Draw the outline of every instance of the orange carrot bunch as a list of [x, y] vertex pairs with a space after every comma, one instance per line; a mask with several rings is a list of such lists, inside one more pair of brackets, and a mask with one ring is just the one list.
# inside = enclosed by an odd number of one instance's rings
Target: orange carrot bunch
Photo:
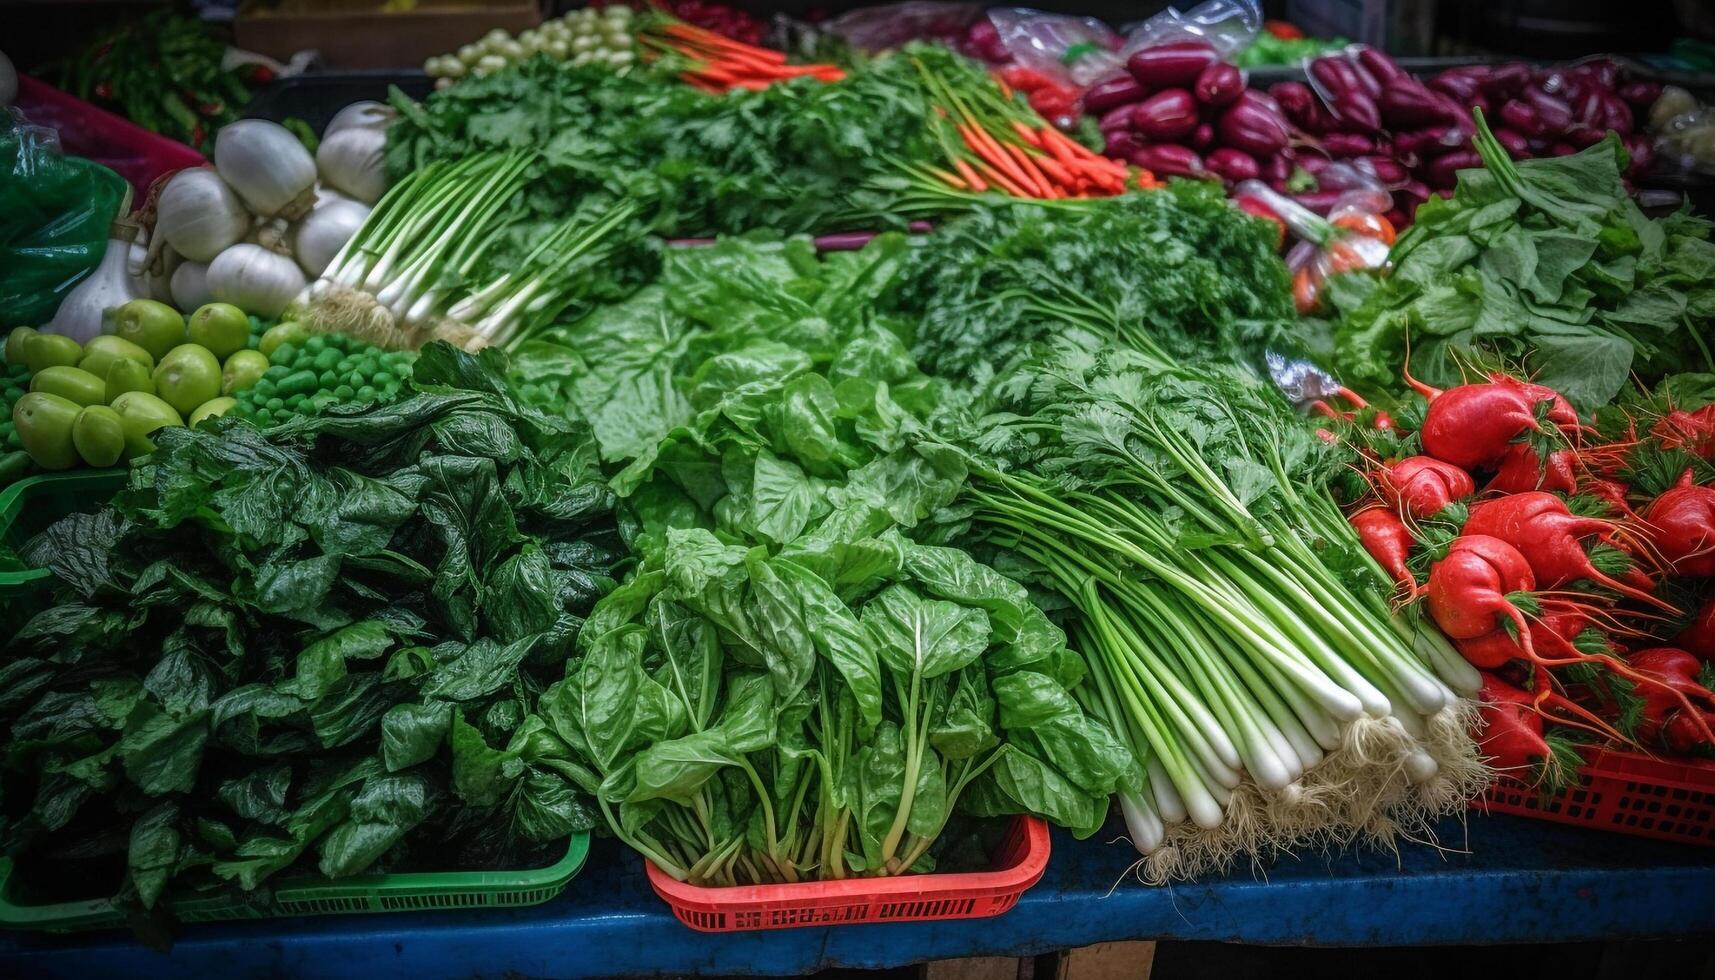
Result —
[[926, 167], [927, 172], [953, 189], [980, 193], [991, 189], [1017, 197], [1048, 200], [1119, 195], [1132, 188], [1150, 189], [1160, 185], [1152, 173], [1106, 158], [1069, 138], [995, 85], [961, 93], [918, 63], [936, 100], [937, 138], [945, 155], [947, 167]]
[[824, 82], [838, 82], [846, 76], [837, 66], [827, 64], [789, 65], [783, 53], [733, 40], [718, 33], [663, 17], [639, 30], [638, 41], [646, 51], [685, 58], [690, 65], [679, 74], [687, 83], [709, 92], [722, 92], [735, 88], [758, 90], [785, 79], [809, 76]]

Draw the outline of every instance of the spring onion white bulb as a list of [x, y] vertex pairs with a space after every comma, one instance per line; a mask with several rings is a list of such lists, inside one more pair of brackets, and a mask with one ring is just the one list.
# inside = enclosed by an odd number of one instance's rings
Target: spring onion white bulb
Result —
[[213, 300], [206, 281], [209, 264], [187, 260], [180, 263], [171, 276], [170, 283], [171, 303], [181, 311], [188, 311], [197, 309]]
[[354, 127], [385, 129], [397, 116], [397, 112], [391, 106], [371, 100], [360, 100], [349, 104], [336, 113], [324, 130], [321, 137], [324, 141], [335, 134]]
[[163, 188], [158, 200], [155, 232], [171, 248], [187, 259], [206, 263], [243, 238], [250, 228], [251, 216], [237, 194], [214, 170], [204, 167], [183, 170], [174, 175]]
[[312, 277], [321, 275], [333, 259], [362, 225], [370, 211], [369, 207], [359, 202], [345, 199], [334, 199], [317, 206], [295, 226], [292, 239], [292, 251], [303, 270]]
[[215, 300], [232, 304], [247, 313], [265, 317], [277, 317], [308, 282], [302, 271], [291, 257], [256, 244], [242, 243], [225, 250], [209, 265], [206, 276], [208, 290]]
[[215, 161], [220, 176], [235, 190], [249, 209], [259, 215], [294, 220], [308, 211], [313, 202], [316, 177], [316, 162], [295, 135], [279, 124], [264, 120], [246, 119], [224, 126], [217, 135]]
[[316, 156], [317, 170], [325, 183], [363, 203], [373, 205], [386, 190], [387, 181], [383, 156], [386, 138], [384, 129], [366, 126], [349, 126], [321, 140]]

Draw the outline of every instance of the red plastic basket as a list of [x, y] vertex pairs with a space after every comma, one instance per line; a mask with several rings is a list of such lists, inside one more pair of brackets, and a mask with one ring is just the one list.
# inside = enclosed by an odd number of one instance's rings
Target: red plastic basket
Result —
[[898, 922], [984, 918], [1006, 913], [1042, 877], [1049, 857], [1050, 841], [1047, 824], [1038, 818], [1020, 816], [1013, 821], [995, 855], [995, 869], [987, 872], [922, 875], [780, 885], [724, 887], [701, 887], [679, 882], [646, 861], [650, 884], [683, 924], [703, 932], [729, 932], [871, 922]]
[[1550, 794], [1502, 776], [1471, 806], [1481, 809], [1626, 834], [1705, 846], [1715, 846], [1715, 764], [1699, 761], [1669, 761], [1632, 753], [1586, 748], [1578, 785]]

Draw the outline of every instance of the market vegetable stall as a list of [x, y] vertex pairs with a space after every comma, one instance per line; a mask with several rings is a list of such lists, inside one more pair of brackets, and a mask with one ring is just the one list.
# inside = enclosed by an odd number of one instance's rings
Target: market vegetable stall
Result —
[[438, 977], [804, 974], [832, 967], [883, 968], [932, 959], [979, 955], [1025, 955], [1123, 938], [1315, 945], [1485, 943], [1690, 938], [1715, 930], [1715, 853], [1495, 816], [1471, 815], [1468, 840], [1456, 820], [1442, 823], [1442, 841], [1453, 850], [1405, 849], [1398, 859], [1369, 852], [1328, 861], [1313, 855], [1276, 863], [1264, 878], [1243, 873], [1170, 888], [1110, 887], [1124, 869], [1123, 847], [1108, 847], [1102, 835], [1081, 843], [1056, 832], [1049, 872], [1012, 913], [995, 919], [706, 935], [684, 929], [649, 890], [638, 859], [601, 848], [565, 896], [535, 908], [483, 913], [453, 912], [282, 920], [205, 926], [184, 934], [165, 955], [112, 933], [61, 940], [38, 936], [0, 936], [0, 971], [41, 978], [117, 975], [160, 977], [275, 975], [427, 980]]

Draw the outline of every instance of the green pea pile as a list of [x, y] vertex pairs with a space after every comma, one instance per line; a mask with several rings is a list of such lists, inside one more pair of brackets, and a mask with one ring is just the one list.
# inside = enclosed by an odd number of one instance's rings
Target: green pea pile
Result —
[[30, 369], [23, 364], [0, 364], [0, 411], [0, 453], [23, 450], [22, 441], [12, 421], [12, 405], [29, 390]]
[[295, 342], [290, 340], [275, 347], [269, 355], [270, 367], [253, 385], [237, 393], [233, 413], [265, 428], [297, 415], [316, 415], [335, 403], [387, 403], [397, 400], [412, 370], [414, 354], [401, 351], [389, 352], [344, 334], [313, 334]]

